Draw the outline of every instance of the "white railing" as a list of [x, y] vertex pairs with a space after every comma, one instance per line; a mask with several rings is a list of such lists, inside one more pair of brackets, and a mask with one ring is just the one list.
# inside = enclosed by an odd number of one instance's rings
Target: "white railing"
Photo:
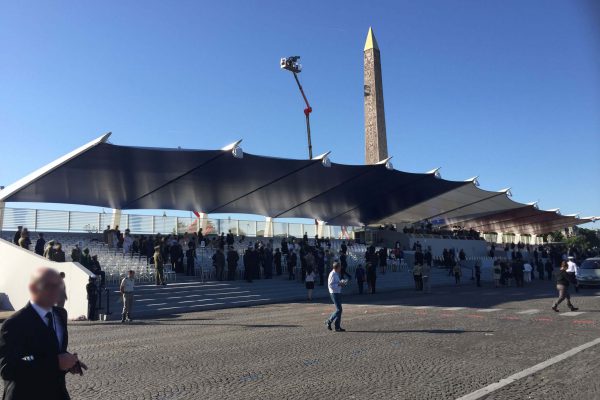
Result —
[[[112, 225], [113, 213], [107, 213], [52, 210], [5, 207], [1, 231], [15, 231], [18, 226], [23, 226], [34, 232], [51, 232], [98, 233], [103, 231], [107, 225]], [[187, 217], [126, 214], [122, 214], [119, 225], [121, 232], [128, 228], [132, 234], [183, 233], [196, 231], [197, 218]], [[233, 234], [251, 237], [265, 236], [266, 221], [258, 221], [231, 219], [217, 219], [209, 217], [203, 224], [203, 233], [208, 234], [216, 234], [227, 233], [230, 229]], [[311, 224], [279, 222], [273, 221], [273, 236], [278, 237], [289, 236], [300, 237], [305, 233], [312, 238], [317, 232], [317, 224]], [[359, 228], [351, 226], [334, 226], [324, 225], [322, 237], [345, 239], [354, 239], [354, 232]]]

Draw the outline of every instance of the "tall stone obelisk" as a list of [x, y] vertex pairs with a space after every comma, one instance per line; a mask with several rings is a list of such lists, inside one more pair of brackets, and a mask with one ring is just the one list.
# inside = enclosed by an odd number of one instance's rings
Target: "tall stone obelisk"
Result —
[[364, 49], [364, 102], [365, 124], [365, 160], [366, 164], [375, 164], [388, 157], [385, 118], [380, 51], [371, 27], [369, 29]]

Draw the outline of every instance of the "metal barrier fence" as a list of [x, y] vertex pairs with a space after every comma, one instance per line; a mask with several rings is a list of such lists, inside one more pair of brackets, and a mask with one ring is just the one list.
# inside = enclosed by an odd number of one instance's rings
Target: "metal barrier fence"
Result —
[[[15, 231], [19, 225], [26, 227], [31, 231], [68, 232], [79, 233], [83, 232], [92, 233], [102, 232], [107, 225], [112, 225], [113, 213], [107, 213], [16, 208], [5, 207], [4, 212], [2, 231]], [[158, 234], [195, 232], [199, 219], [187, 217], [122, 214], [119, 225], [121, 230], [129, 229], [132, 234]], [[239, 220], [235, 219], [217, 219], [209, 217], [203, 224], [203, 234], [216, 234], [227, 233], [230, 229], [233, 234], [251, 237], [265, 236], [266, 221]], [[289, 223], [273, 221], [272, 225], [274, 238], [288, 236], [300, 237], [305, 233], [310, 237], [314, 237], [317, 232], [317, 224]], [[322, 237], [345, 239], [353, 239], [355, 230], [359, 227], [347, 226], [334, 226], [324, 225]]]

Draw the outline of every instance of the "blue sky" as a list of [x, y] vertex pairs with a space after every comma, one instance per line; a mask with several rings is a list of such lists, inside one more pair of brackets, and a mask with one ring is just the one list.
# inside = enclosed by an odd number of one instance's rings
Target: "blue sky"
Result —
[[364, 163], [362, 50], [368, 26], [372, 26], [381, 49], [389, 152], [397, 169], [422, 173], [440, 166], [443, 178], [462, 180], [478, 174], [482, 189], [495, 190], [511, 186], [516, 201], [539, 201], [541, 208], [560, 208], [563, 213], [600, 214], [600, 2], [545, 0], [533, 1], [302, 1], [205, 1], [1, 2], [0, 9], [0, 129], [3, 151], [0, 160], [0, 185], [5, 185], [105, 132], [112, 131], [114, 144], [168, 147], [219, 148], [242, 137], [245, 152], [296, 158], [307, 157], [303, 104], [291, 76], [278, 68], [281, 56], [301, 55], [304, 70], [300, 76], [313, 106], [312, 123], [314, 154], [331, 150], [333, 162]]

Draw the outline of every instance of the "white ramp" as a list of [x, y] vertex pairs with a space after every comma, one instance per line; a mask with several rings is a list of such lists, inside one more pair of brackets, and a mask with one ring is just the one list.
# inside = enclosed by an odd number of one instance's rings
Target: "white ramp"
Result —
[[39, 267], [50, 267], [60, 272], [64, 272], [68, 299], [65, 304], [69, 319], [76, 319], [87, 314], [87, 300], [86, 285], [92, 273], [78, 263], [69, 262], [59, 263], [51, 261], [32, 252], [19, 247], [0, 238], [0, 292], [4, 295], [2, 299], [2, 308], [6, 310], [17, 310], [26, 305], [29, 299], [28, 285], [31, 274]]

